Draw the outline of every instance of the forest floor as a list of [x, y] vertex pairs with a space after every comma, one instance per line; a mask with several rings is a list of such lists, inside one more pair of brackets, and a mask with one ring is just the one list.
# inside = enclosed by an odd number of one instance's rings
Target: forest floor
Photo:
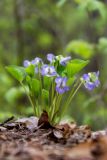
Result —
[[31, 117], [29, 118], [24, 118], [14, 121], [8, 120], [3, 123], [0, 124], [0, 160], [107, 160], [107, 133], [106, 131], [102, 131], [92, 132], [89, 126], [78, 126], [74, 123], [69, 124], [65, 123], [58, 125], [54, 127], [48, 127], [41, 125], [38, 128], [37, 123], [37, 118], [35, 117]]

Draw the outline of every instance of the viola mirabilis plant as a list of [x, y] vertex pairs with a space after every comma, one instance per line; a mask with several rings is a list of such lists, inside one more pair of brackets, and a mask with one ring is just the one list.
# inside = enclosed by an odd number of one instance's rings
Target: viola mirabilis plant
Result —
[[44, 110], [45, 111], [46, 111], [48, 115], [50, 124], [54, 125], [60, 122], [69, 106], [73, 98], [83, 83], [85, 87], [85, 88], [89, 90], [90, 91], [99, 86], [100, 83], [99, 78], [99, 71], [86, 74], [79, 78], [77, 74], [90, 62], [88, 60], [86, 61], [78, 59], [72, 59], [69, 55], [68, 57], [64, 57], [61, 55], [56, 56], [52, 54], [47, 54], [47, 64], [43, 62], [42, 58], [37, 57], [33, 60], [32, 61], [26, 60], [23, 62], [23, 66], [13, 66], [13, 65], [6, 67], [6, 68], [11, 75], [18, 80], [24, 89], [33, 108], [34, 108], [34, 112], [36, 116], [40, 117]]

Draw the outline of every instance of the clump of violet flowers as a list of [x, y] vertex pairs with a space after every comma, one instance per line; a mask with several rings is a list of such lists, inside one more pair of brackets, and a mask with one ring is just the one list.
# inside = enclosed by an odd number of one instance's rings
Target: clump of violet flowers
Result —
[[91, 72], [87, 74], [83, 74], [83, 76], [79, 78], [78, 74], [89, 62], [88, 60], [86, 61], [78, 59], [72, 59], [71, 56], [65, 57], [61, 55], [55, 56], [56, 55], [49, 53], [51, 54], [47, 54], [47, 60], [46, 64], [41, 58], [37, 57], [31, 61], [27, 60], [26, 59], [23, 63], [23, 67], [21, 66], [15, 66], [13, 65], [6, 67], [9, 72], [18, 80], [24, 89], [33, 108], [34, 108], [34, 112], [36, 116], [40, 117], [44, 110], [45, 111], [46, 111], [48, 115], [50, 124], [54, 125], [60, 122], [69, 106], [73, 98], [82, 84], [90, 91], [94, 89], [99, 86], [100, 83], [99, 78], [99, 71], [95, 72]]

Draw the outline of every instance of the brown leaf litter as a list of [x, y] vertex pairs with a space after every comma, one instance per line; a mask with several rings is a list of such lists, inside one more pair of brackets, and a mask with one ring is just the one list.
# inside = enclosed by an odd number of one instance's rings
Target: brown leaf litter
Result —
[[102, 131], [92, 132], [89, 126], [78, 126], [74, 123], [65, 123], [58, 125], [54, 127], [49, 124], [46, 114], [45, 115], [45, 122], [43, 116], [39, 121], [37, 117], [24, 118], [16, 120], [11, 120], [1, 124], [0, 127], [0, 160], [107, 160], [107, 133], [106, 131]]

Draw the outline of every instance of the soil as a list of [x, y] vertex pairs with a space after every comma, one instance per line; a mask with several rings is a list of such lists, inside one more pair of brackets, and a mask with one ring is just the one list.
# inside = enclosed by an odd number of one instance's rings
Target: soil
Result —
[[37, 119], [33, 117], [34, 118], [24, 118], [17, 121], [11, 121], [11, 119], [8, 120], [0, 124], [0, 160], [107, 160], [107, 133], [106, 131], [102, 131], [92, 132], [90, 128], [87, 126], [78, 126], [74, 123], [69, 124], [65, 123], [58, 125], [54, 127], [49, 126], [47, 128], [42, 125], [41, 126], [37, 126]]

